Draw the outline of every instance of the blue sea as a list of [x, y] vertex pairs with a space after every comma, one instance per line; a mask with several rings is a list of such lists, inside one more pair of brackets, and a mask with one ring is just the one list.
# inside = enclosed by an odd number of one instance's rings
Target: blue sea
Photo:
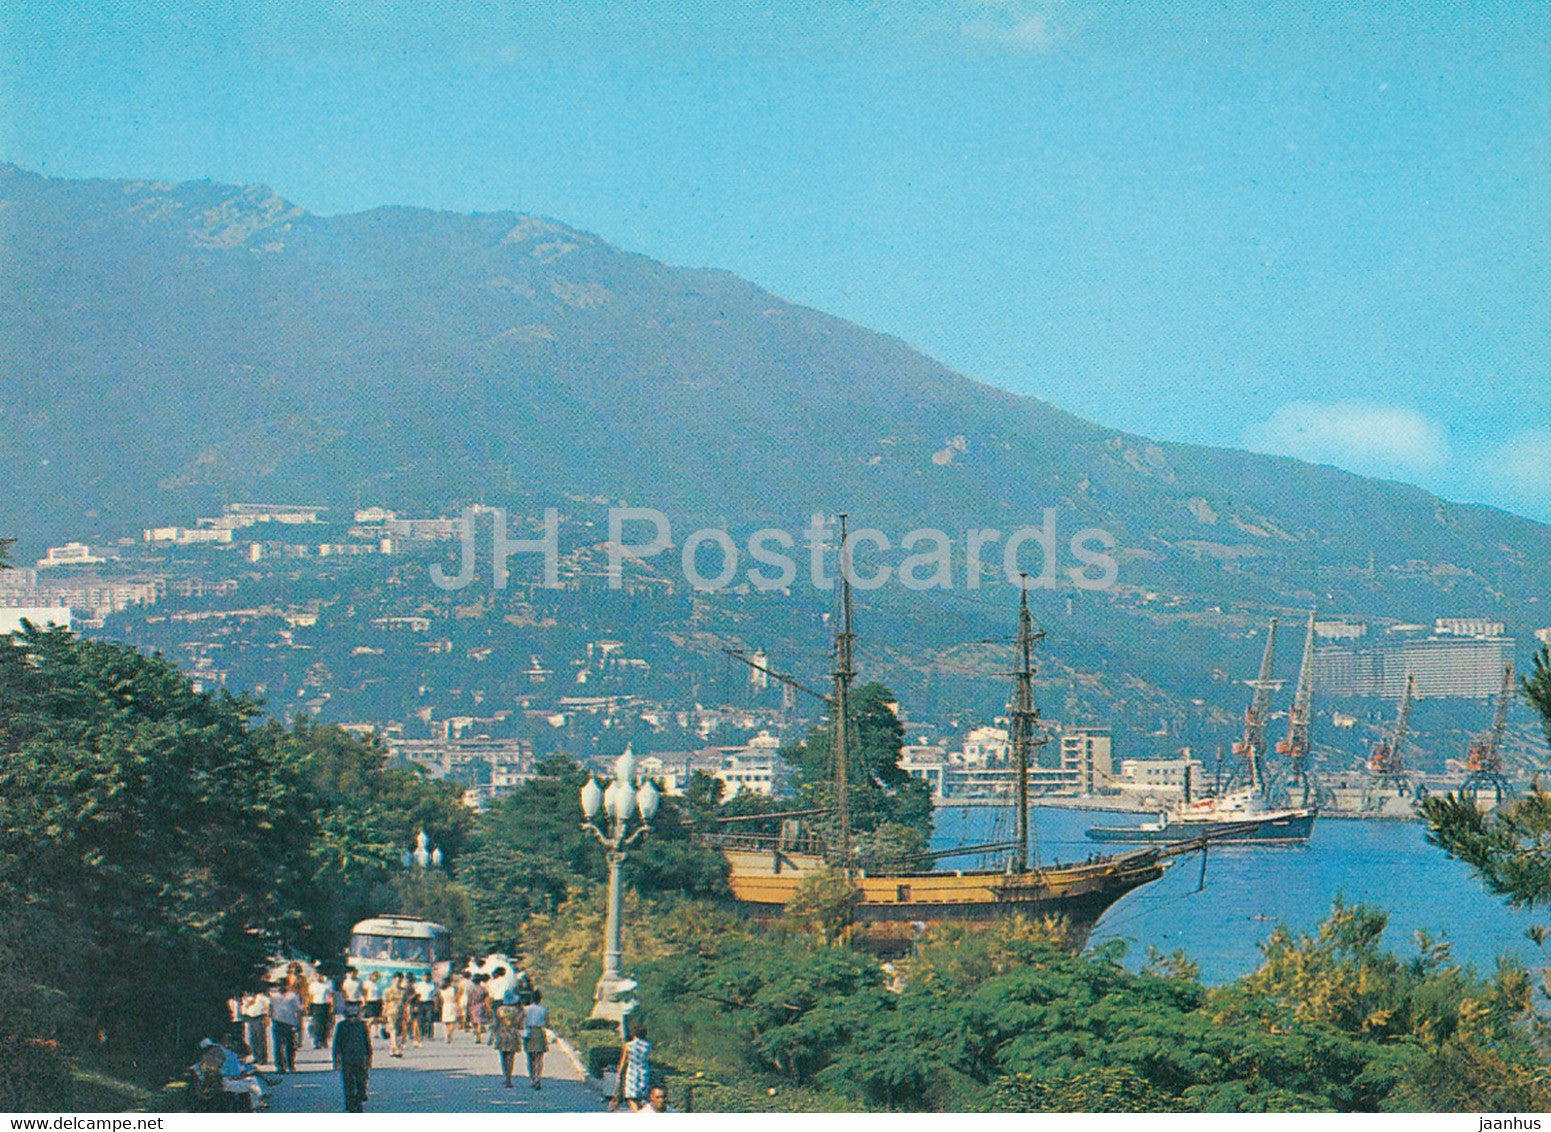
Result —
[[[1223, 983], [1256, 969], [1261, 959], [1258, 945], [1279, 922], [1296, 929], [1313, 929], [1324, 919], [1336, 897], [1377, 907], [1390, 915], [1384, 941], [1398, 956], [1415, 955], [1413, 935], [1419, 929], [1450, 942], [1455, 959], [1489, 973], [1499, 955], [1515, 955], [1531, 968], [1551, 964], [1551, 952], [1537, 947], [1524, 933], [1532, 922], [1551, 922], [1551, 914], [1517, 911], [1485, 891], [1468, 868], [1427, 843], [1420, 823], [1320, 820], [1307, 844], [1296, 847], [1212, 847], [1207, 865], [1204, 891], [1196, 891], [1201, 872], [1199, 853], [1175, 860], [1163, 878], [1130, 893], [1108, 911], [1093, 931], [1092, 943], [1118, 938], [1130, 941], [1129, 963], [1140, 962], [1149, 944], [1166, 953], [1180, 948], [1199, 964], [1206, 982]], [[1040, 862], [1079, 861], [1096, 851], [1113, 851], [1087, 839], [1083, 830], [1092, 825], [1138, 824], [1150, 816], [1038, 807], [1033, 812]], [[990, 807], [941, 807], [937, 813], [934, 849], [1006, 839], [1009, 818]], [[943, 867], [972, 867], [971, 859], [944, 859]]]

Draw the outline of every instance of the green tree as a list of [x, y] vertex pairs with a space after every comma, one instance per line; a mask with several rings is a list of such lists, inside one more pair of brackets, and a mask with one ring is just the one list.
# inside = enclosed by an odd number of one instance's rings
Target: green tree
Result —
[[383, 753], [332, 728], [262, 723], [257, 702], [223, 692], [200, 693], [172, 663], [121, 644], [78, 639], [65, 630], [33, 628], [0, 649], [0, 970], [0, 1098], [41, 1097], [13, 1107], [44, 1104], [72, 1057], [108, 1058], [111, 1068], [160, 1082], [185, 1060], [194, 1040], [219, 1026], [225, 998], [256, 980], [278, 950], [302, 947], [317, 956], [335, 953], [355, 912], [392, 896], [393, 844], [406, 844], [408, 831], [422, 823], [455, 846], [467, 816], [442, 787], [382, 768]]
[[[916, 831], [922, 849], [931, 831], [933, 807], [929, 788], [898, 765], [904, 737], [903, 727], [893, 709], [894, 696], [883, 684], [870, 683], [854, 688], [851, 699], [852, 733], [849, 754], [848, 794], [852, 828], [856, 834], [868, 834], [888, 823]], [[832, 805], [833, 779], [830, 758], [833, 736], [827, 725], [813, 728], [803, 742], [784, 749], [781, 755], [798, 767], [798, 797], [803, 806], [824, 807]]]
[[[425, 779], [417, 769], [387, 767], [387, 751], [375, 743], [364, 741], [337, 727], [316, 724], [304, 717], [287, 728], [271, 723], [262, 733], [278, 746], [301, 776], [299, 787], [313, 801], [312, 836], [306, 840], [307, 875], [292, 895], [293, 912], [284, 924], [290, 944], [313, 956], [337, 956], [353, 923], [372, 914], [422, 914], [402, 903], [410, 891], [395, 881], [401, 872], [400, 856], [422, 829], [443, 852], [448, 870], [454, 869], [463, 854], [473, 826], [473, 817], [461, 801], [461, 789], [451, 783]], [[465, 897], [448, 892], [449, 915]], [[454, 945], [466, 946], [455, 932]]]
[[856, 908], [862, 897], [861, 891], [841, 870], [824, 868], [810, 873], [800, 880], [785, 910], [786, 920], [800, 930], [814, 932], [829, 946], [839, 942], [854, 922]]
[[582, 829], [578, 795], [588, 776], [565, 756], [549, 756], [538, 763], [534, 777], [480, 815], [470, 851], [458, 862], [457, 877], [473, 897], [476, 945], [484, 949], [512, 949], [526, 919], [537, 912], [553, 911], [573, 887], [601, 881], [606, 875], [603, 857], [593, 839]]
[[627, 882], [644, 895], [677, 894], [693, 897], [720, 897], [728, 894], [727, 878], [728, 867], [721, 854], [704, 846], [699, 839], [703, 825], [699, 815], [677, 798], [662, 798], [648, 838], [626, 861], [624, 874]]
[[1075, 1112], [1140, 1113], [1176, 1110], [1180, 1107], [1180, 1098], [1164, 1093], [1129, 1065], [1101, 1066], [1090, 1067], [1053, 1079], [1022, 1073], [1001, 1077], [994, 1082], [989, 1095], [989, 1107], [995, 1112]]
[[1488, 889], [1516, 907], [1544, 907], [1551, 903], [1551, 795], [1537, 785], [1522, 797], [1502, 805], [1489, 814], [1483, 813], [1473, 800], [1459, 795], [1431, 796], [1423, 802], [1422, 815], [1428, 826], [1427, 839], [1470, 866]]
[[858, 866], [874, 873], [907, 871], [922, 867], [926, 840], [917, 828], [891, 821], [883, 823], [857, 839], [855, 860]]
[[39, 908], [22, 890], [7, 883], [8, 873], [0, 873], [0, 1111], [64, 1110], [71, 1107], [70, 1053], [79, 1046], [68, 1038], [81, 1024], [68, 989], [79, 979], [81, 959], [95, 954], [91, 939], [78, 923], [62, 918], [55, 909]]
[[731, 1062], [726, 1070], [772, 1074], [789, 1085], [808, 1084], [854, 1036], [870, 1025], [869, 1016], [892, 1008], [883, 973], [874, 959], [845, 947], [815, 948], [788, 941], [734, 936], [703, 954], [681, 955], [664, 962], [658, 972], [645, 972], [651, 990], [678, 1031], [714, 1020], [714, 1051]]
[[408, 873], [400, 872], [390, 881], [387, 907], [398, 914], [431, 920], [442, 924], [450, 930], [453, 948], [471, 950], [474, 940], [472, 928], [474, 916], [472, 896], [443, 869], [427, 869]]
[[[1139, 972], [1123, 966], [1124, 947], [1113, 942], [1076, 956], [1065, 950], [1059, 926], [1034, 920], [932, 929], [909, 959], [887, 964], [848, 946], [821, 946], [786, 929], [712, 929], [716, 913], [695, 913], [696, 904], [642, 902], [631, 906], [627, 947], [663, 1065], [695, 1075], [696, 1101], [743, 1111], [777, 1105], [783, 1109], [1210, 1111], [1542, 1110], [1548, 1099], [1542, 1056], [1528, 1033], [1529, 985], [1525, 971], [1508, 964], [1486, 979], [1454, 964], [1445, 946], [1424, 937], [1411, 957], [1392, 955], [1379, 945], [1385, 918], [1371, 909], [1338, 905], [1315, 932], [1273, 932], [1260, 972], [1218, 989], [1205, 987], [1184, 957], [1153, 955]], [[584, 994], [597, 972], [595, 953], [600, 914], [595, 893], [584, 906], [546, 919], [544, 952]]]
[[[457, 877], [470, 894], [474, 905], [475, 939], [482, 948], [514, 948], [525, 921], [536, 913], [554, 911], [573, 888], [602, 882], [607, 876], [605, 857], [595, 837], [583, 829], [578, 794], [589, 776], [569, 758], [557, 755], [541, 760], [532, 779], [482, 814], [472, 837], [472, 847], [460, 862]], [[697, 842], [698, 812], [694, 805], [680, 806], [677, 799], [663, 798], [645, 844], [626, 859], [624, 878], [643, 895], [670, 893], [712, 896], [726, 893], [726, 867], [720, 856]], [[696, 794], [706, 793], [702, 783]]]
[[[249, 730], [257, 705], [225, 693], [198, 693], [173, 665], [122, 645], [77, 639], [61, 629], [31, 629], [0, 651], [0, 883], [8, 924], [18, 912], [31, 925], [20, 940], [33, 978], [70, 1008], [74, 1028], [102, 1034], [114, 1048], [164, 1049], [178, 1031], [203, 1024], [229, 993], [262, 967], [274, 927], [286, 918], [288, 897], [305, 881], [312, 825], [295, 765], [278, 745]], [[66, 957], [36, 950], [49, 939], [70, 941]], [[143, 1009], [148, 994], [157, 997], [157, 1011]]]
[[1540, 715], [1547, 742], [1551, 744], [1551, 646], [1543, 646], [1534, 657], [1532, 674], [1528, 677], [1521, 677], [1520, 685], [1522, 693]]

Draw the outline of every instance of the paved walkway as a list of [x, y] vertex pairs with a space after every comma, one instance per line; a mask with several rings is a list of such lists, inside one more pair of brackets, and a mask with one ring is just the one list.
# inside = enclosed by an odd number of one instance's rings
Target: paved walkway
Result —
[[[439, 1035], [417, 1050], [411, 1045], [402, 1058], [389, 1057], [386, 1042], [373, 1038], [374, 1064], [369, 1080], [366, 1112], [604, 1112], [599, 1093], [581, 1081], [573, 1062], [554, 1044], [545, 1058], [542, 1087], [535, 1092], [528, 1082], [523, 1055], [517, 1054], [512, 1089], [504, 1088], [497, 1052], [488, 1045], [476, 1045], [469, 1034], [458, 1033], [450, 1045]], [[340, 1076], [332, 1070], [329, 1051], [308, 1049], [297, 1054], [297, 1073], [283, 1077], [271, 1093], [271, 1112], [343, 1112]]]

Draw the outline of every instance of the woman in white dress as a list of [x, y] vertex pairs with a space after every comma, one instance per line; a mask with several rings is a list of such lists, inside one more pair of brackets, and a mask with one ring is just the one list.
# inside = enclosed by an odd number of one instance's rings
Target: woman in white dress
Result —
[[460, 1021], [460, 993], [453, 979], [450, 975], [444, 981], [439, 991], [440, 1005], [440, 1017], [446, 1036], [446, 1042], [450, 1044], [453, 1039], [454, 1032]]

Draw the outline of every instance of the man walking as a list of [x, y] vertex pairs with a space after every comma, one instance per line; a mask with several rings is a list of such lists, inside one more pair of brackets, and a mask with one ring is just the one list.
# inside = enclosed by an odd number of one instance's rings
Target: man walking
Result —
[[372, 1062], [372, 1044], [365, 1024], [360, 1017], [360, 1004], [347, 1000], [344, 1009], [344, 1016], [336, 1026], [331, 1044], [333, 1065], [340, 1072], [345, 1112], [361, 1113], [366, 1099], [368, 1075]]
[[416, 1017], [412, 1021], [411, 1031], [416, 1047], [419, 1048], [424, 1040], [434, 1037], [433, 1028], [439, 1002], [438, 989], [431, 980], [429, 972], [421, 972], [414, 983]]
[[244, 996], [241, 1011], [246, 1029], [246, 1041], [255, 1063], [263, 1063], [270, 1060], [269, 1042], [269, 1011], [270, 1001], [268, 995], [261, 991]]
[[310, 1002], [309, 1007], [309, 1027], [311, 1032], [312, 1048], [315, 1050], [327, 1047], [330, 1034], [332, 1005], [334, 994], [333, 982], [320, 971], [315, 971], [309, 983]]
[[362, 1002], [361, 1018], [370, 1027], [376, 1027], [378, 1039], [386, 1039], [388, 1035], [384, 1024], [382, 999], [383, 989], [379, 972], [373, 970], [361, 986]]
[[298, 1031], [301, 1023], [302, 1005], [299, 995], [290, 986], [278, 985], [272, 989], [270, 1000], [270, 1016], [273, 1040], [273, 1054], [276, 1073], [293, 1073]]

